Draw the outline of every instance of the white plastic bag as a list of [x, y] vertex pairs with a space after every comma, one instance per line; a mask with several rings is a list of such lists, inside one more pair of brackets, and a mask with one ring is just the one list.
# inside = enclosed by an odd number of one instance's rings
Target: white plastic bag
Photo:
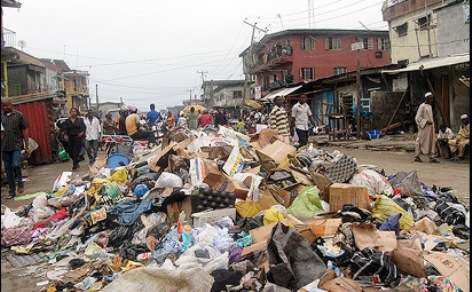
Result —
[[163, 172], [159, 177], [157, 181], [155, 186], [158, 188], [175, 188], [182, 187], [183, 183], [182, 179], [178, 176], [172, 173], [167, 172]]
[[1, 215], [1, 227], [4, 228], [13, 228], [22, 225], [24, 222], [23, 218], [22, 218], [18, 216], [7, 207], [5, 210], [5, 211], [4, 215]]
[[388, 196], [393, 196], [393, 189], [391, 185], [386, 178], [377, 172], [371, 169], [363, 168], [357, 171], [350, 180], [350, 184], [367, 187], [369, 195], [373, 196], [375, 195], [384, 194]]

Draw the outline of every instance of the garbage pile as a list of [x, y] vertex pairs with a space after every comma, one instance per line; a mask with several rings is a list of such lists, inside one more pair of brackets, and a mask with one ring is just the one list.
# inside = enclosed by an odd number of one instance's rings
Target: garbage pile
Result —
[[469, 251], [462, 247], [469, 239], [469, 210], [458, 201], [455, 191], [446, 187], [428, 186], [419, 181], [417, 174], [400, 172], [389, 176], [374, 166], [357, 165], [356, 159], [337, 151], [329, 152], [309, 146], [298, 150], [280, 141], [272, 130], [266, 128], [252, 138], [224, 127], [195, 131], [179, 128], [169, 132], [160, 145], [151, 150], [135, 149], [134, 159], [127, 165], [109, 168], [99, 160], [89, 175], [80, 178], [66, 172], [57, 179], [51, 192], [36, 196], [31, 204], [14, 211], [7, 208], [2, 211], [1, 246], [17, 254], [46, 254], [48, 262], [43, 291], [335, 291], [373, 291], [390, 289], [394, 291], [469, 291]]

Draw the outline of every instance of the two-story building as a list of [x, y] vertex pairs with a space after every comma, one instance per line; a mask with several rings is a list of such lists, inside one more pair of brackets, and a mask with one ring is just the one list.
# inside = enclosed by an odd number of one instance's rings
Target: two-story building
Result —
[[[356, 70], [358, 59], [362, 68], [379, 67], [390, 63], [390, 49], [388, 31], [352, 30], [330, 29], [295, 29], [286, 30], [266, 35], [258, 42], [244, 50], [240, 55], [243, 60], [243, 70], [247, 80], [252, 80], [256, 82], [256, 86], [260, 86], [262, 96], [266, 95], [269, 90], [289, 84], [310, 81]], [[351, 45], [357, 42], [362, 42], [364, 50], [353, 51]]]
[[469, 94], [469, 88], [459, 81], [464, 77], [470, 78], [470, 56], [469, 52], [470, 42], [470, 5], [468, 0], [387, 0], [384, 4], [382, 10], [384, 20], [388, 21], [393, 63], [405, 65], [404, 68], [393, 70], [384, 70], [383, 73], [393, 75], [400, 79], [405, 80], [406, 88], [412, 107], [412, 116], [423, 99], [425, 92], [430, 91], [435, 95], [435, 103], [433, 107], [435, 111], [435, 118], [438, 124], [445, 123], [457, 130], [460, 125], [460, 115], [469, 112], [470, 101]]
[[69, 111], [72, 107], [77, 108], [81, 111], [86, 111], [89, 107], [89, 86], [88, 81], [89, 73], [86, 71], [73, 70], [68, 72], [64, 72], [64, 83], [66, 99], [66, 106]]

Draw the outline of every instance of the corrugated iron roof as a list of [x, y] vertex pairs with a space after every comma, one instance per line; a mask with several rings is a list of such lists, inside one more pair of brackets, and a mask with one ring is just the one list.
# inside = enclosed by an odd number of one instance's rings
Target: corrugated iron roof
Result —
[[382, 73], [391, 74], [396, 74], [404, 72], [409, 72], [423, 70], [427, 70], [442, 67], [466, 63], [470, 62], [470, 54], [464, 54], [462, 55], [457, 55], [445, 57], [431, 58], [426, 59], [413, 63], [409, 64], [404, 68], [393, 70], [382, 70]]

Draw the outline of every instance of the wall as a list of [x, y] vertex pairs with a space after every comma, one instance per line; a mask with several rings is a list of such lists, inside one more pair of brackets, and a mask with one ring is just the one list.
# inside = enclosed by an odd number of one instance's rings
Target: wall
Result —
[[465, 22], [464, 7], [464, 3], [457, 3], [457, 4], [440, 9], [437, 13], [438, 17], [438, 27], [437, 31], [439, 43], [438, 46], [438, 52], [440, 57], [451, 55], [469, 53], [469, 49], [470, 41], [469, 36], [470, 24]]
[[15, 96], [22, 95], [24, 91], [28, 90], [27, 89], [26, 74], [26, 65], [21, 65], [19, 66], [8, 66], [8, 86], [9, 96]]
[[[420, 57], [429, 55], [428, 30], [418, 30], [418, 42], [415, 29], [416, 30], [418, 26], [415, 22], [419, 18], [425, 16], [426, 14], [424, 10], [405, 15], [394, 19], [389, 24], [389, 34], [392, 48], [391, 49], [391, 55], [392, 63], [396, 64], [401, 60], [407, 60], [411, 63], [418, 61]], [[433, 57], [438, 56], [438, 50], [436, 45], [437, 41], [437, 33], [435, 28], [430, 30], [431, 53]], [[394, 28], [403, 24], [408, 23], [407, 35], [403, 36], [398, 35]], [[435, 16], [433, 16], [432, 20], [434, 23]], [[419, 42], [419, 48], [420, 52], [418, 52], [418, 44]]]
[[55, 92], [59, 90], [59, 86], [57, 76], [57, 72], [52, 70], [48, 68], [46, 68], [44, 78], [45, 90]]
[[[300, 74], [300, 69], [304, 67], [314, 67], [314, 77], [317, 79], [333, 76], [335, 67], [346, 67], [348, 72], [357, 70], [357, 52], [351, 49], [351, 44], [357, 41], [356, 36], [339, 36], [341, 39], [341, 49], [329, 50], [325, 48], [325, 40], [329, 35], [315, 36], [315, 48], [311, 50], [303, 50], [301, 46], [303, 38], [303, 36], [298, 36], [290, 40], [293, 47], [293, 53], [292, 74], [294, 78], [294, 82], [298, 82], [302, 81]], [[376, 58], [375, 53], [378, 49], [378, 44], [374, 40], [374, 49], [359, 50], [359, 57], [361, 68], [376, 67], [385, 65], [390, 63], [390, 55], [389, 51], [382, 51], [382, 58]], [[377, 41], [377, 36], [373, 38]]]
[[243, 99], [242, 98], [238, 98], [238, 99], [233, 98], [233, 91], [240, 91], [244, 94], [244, 87], [238, 86], [234, 87], [226, 87], [214, 92], [214, 97], [213, 106], [220, 107], [235, 107], [240, 105]]
[[[346, 67], [347, 71], [355, 71], [357, 67], [357, 51], [352, 51], [351, 46], [357, 39], [355, 34], [325, 34], [318, 32], [313, 32], [313, 34], [296, 34], [285, 36], [275, 37], [265, 43], [263, 48], [258, 49], [258, 55], [261, 56], [271, 48], [277, 42], [283, 43], [284, 41], [289, 40], [292, 51], [292, 56], [287, 56], [288, 62], [276, 66], [272, 66], [270, 70], [262, 65], [258, 72], [256, 82], [259, 86], [263, 85], [263, 81], [264, 77], [269, 77], [269, 81], [273, 79], [273, 75], [277, 73], [278, 79], [282, 79], [282, 71], [287, 70], [293, 77], [293, 82], [295, 83], [303, 81], [300, 72], [301, 68], [309, 67], [314, 68], [314, 79], [318, 79], [335, 75], [335, 67]], [[360, 38], [367, 37], [373, 40], [373, 48], [362, 50], [359, 53], [361, 68], [375, 67], [379, 67], [390, 63], [390, 50], [383, 50], [381, 59], [375, 56], [378, 49], [378, 39], [382, 37], [388, 38], [388, 33], [382, 34], [377, 33], [370, 35], [359, 35]], [[330, 50], [325, 48], [325, 42], [328, 37], [335, 37], [341, 39], [341, 49]], [[303, 40], [306, 36], [310, 36], [314, 38], [314, 48], [309, 50], [302, 49], [302, 44]]]

